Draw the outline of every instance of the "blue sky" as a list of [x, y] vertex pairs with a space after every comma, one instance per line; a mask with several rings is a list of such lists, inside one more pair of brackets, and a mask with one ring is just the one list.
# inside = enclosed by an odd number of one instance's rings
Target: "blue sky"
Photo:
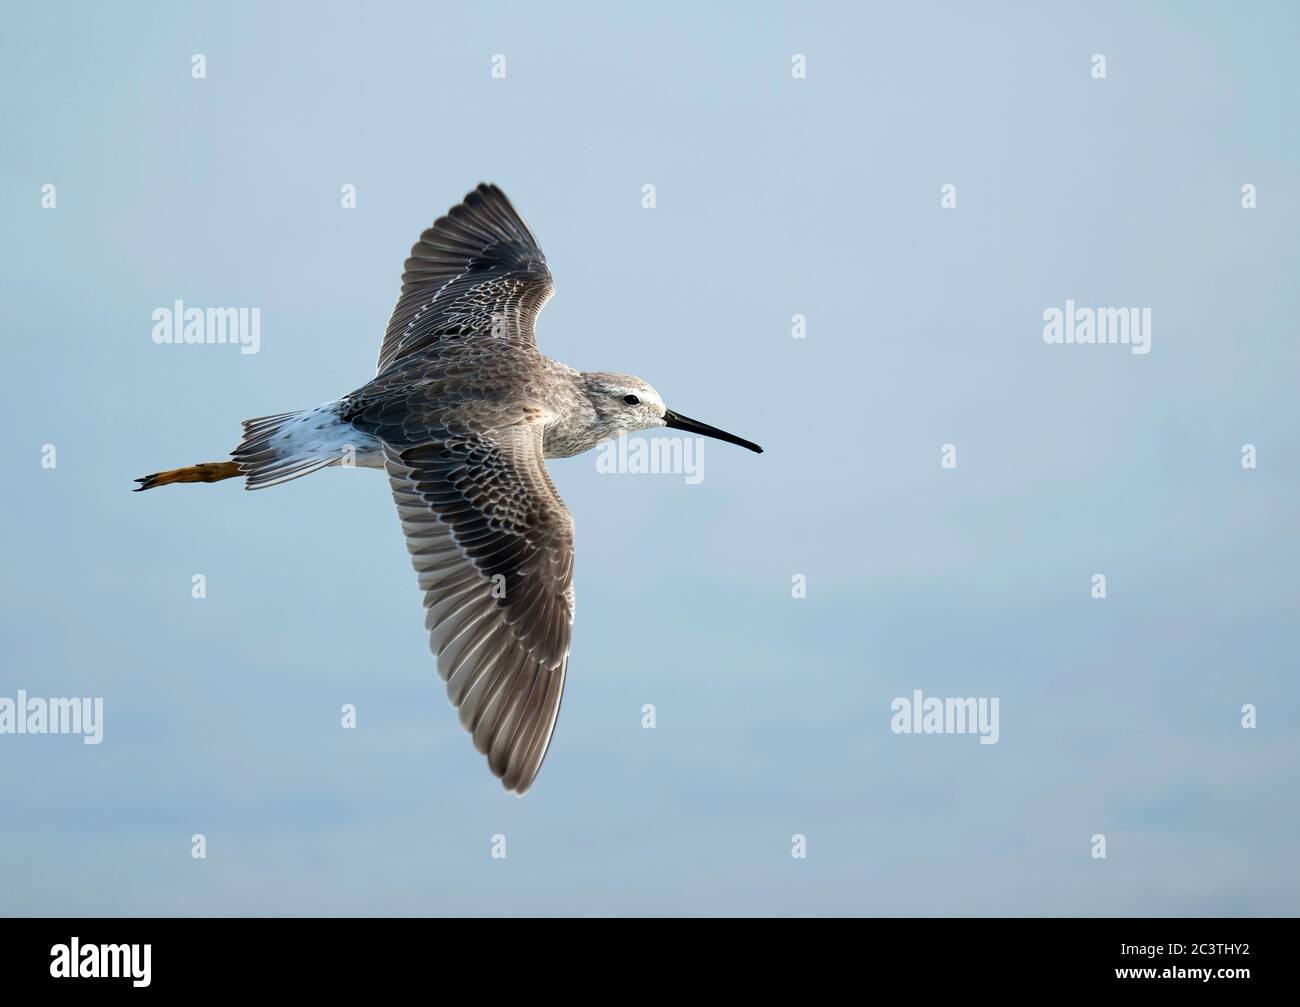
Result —
[[[104, 740], [0, 735], [0, 912], [7, 914], [1293, 914], [1298, 907], [1297, 566], [1297, 256], [1296, 9], [1290, 4], [887, 5], [410, 5], [46, 4], [10, 8], [0, 38], [1, 291], [9, 365], [0, 437], [7, 460], [0, 694], [104, 697]], [[459, 728], [428, 655], [418, 593], [385, 479], [371, 471], [331, 471], [255, 494], [232, 482], [129, 494], [135, 476], [228, 453], [245, 418], [318, 404], [368, 380], [409, 245], [480, 179], [500, 183], [538, 234], [558, 286], [538, 325], [542, 350], [576, 367], [639, 373], [676, 409], [763, 443], [763, 456], [708, 442], [705, 478], [598, 473], [594, 453], [550, 465], [577, 524], [577, 620], [564, 710], [540, 781], [522, 801], [503, 793]], [[151, 312], [175, 301], [261, 308], [261, 350], [153, 344]], [[1065, 304], [1150, 307], [1153, 350], [1044, 344], [1042, 312]], [[891, 700], [924, 694], [999, 698], [1000, 739], [891, 733]], [[339, 727], [343, 703], [358, 709], [356, 730]], [[340, 208], [341, 185], [356, 185], [357, 208]], [[940, 467], [941, 445], [956, 444], [957, 468]], [[1093, 574], [1107, 575], [1107, 598], [1089, 596]]]

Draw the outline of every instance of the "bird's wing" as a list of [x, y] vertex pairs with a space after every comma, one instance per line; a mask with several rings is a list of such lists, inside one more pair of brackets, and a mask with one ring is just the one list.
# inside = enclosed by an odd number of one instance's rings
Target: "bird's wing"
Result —
[[488, 337], [534, 343], [534, 320], [555, 289], [544, 257], [532, 233], [501, 190], [493, 185], [481, 184], [422, 234], [405, 263], [401, 292], [385, 334], [376, 369], [381, 374], [396, 361], [426, 349], [443, 339], [472, 339]]
[[549, 479], [543, 460], [542, 422], [498, 428], [488, 435], [436, 430], [429, 442], [407, 447], [385, 445], [386, 465], [409, 549], [425, 595], [426, 623], [439, 670], [461, 722], [506, 788], [523, 794], [533, 782], [545, 756], [560, 707], [574, 614], [572, 518]]

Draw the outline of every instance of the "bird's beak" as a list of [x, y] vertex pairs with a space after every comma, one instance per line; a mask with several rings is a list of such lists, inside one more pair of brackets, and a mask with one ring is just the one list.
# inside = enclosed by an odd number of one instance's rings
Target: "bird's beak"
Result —
[[748, 449], [761, 454], [763, 450], [759, 445], [722, 430], [670, 410], [666, 409], [663, 418], [667, 427], [710, 437], [735, 444]]

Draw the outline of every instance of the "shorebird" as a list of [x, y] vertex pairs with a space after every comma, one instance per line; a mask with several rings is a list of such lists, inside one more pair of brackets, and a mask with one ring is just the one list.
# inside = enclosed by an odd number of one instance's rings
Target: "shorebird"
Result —
[[243, 475], [246, 490], [272, 486], [335, 465], [386, 469], [423, 596], [431, 649], [461, 723], [506, 789], [523, 795], [536, 779], [555, 727], [566, 675], [574, 613], [572, 518], [549, 477], [544, 458], [575, 456], [625, 432], [665, 427], [720, 439], [761, 453], [759, 445], [670, 410], [654, 387], [638, 377], [614, 372], [580, 372], [543, 355], [536, 346], [534, 322], [555, 289], [545, 258], [530, 230], [498, 187], [482, 183], [421, 235], [404, 265], [401, 292], [381, 345], [375, 378], [355, 391], [312, 409], [249, 419], [230, 461], [203, 463], [141, 477], [137, 491], [172, 483], [213, 482]]

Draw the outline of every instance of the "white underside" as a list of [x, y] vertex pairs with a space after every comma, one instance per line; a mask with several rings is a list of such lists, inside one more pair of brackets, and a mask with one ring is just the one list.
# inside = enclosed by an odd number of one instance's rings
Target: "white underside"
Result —
[[347, 467], [383, 468], [384, 460], [381, 441], [339, 420], [339, 403], [329, 402], [306, 411], [286, 423], [269, 440], [280, 458], [316, 459], [332, 459], [326, 464]]

